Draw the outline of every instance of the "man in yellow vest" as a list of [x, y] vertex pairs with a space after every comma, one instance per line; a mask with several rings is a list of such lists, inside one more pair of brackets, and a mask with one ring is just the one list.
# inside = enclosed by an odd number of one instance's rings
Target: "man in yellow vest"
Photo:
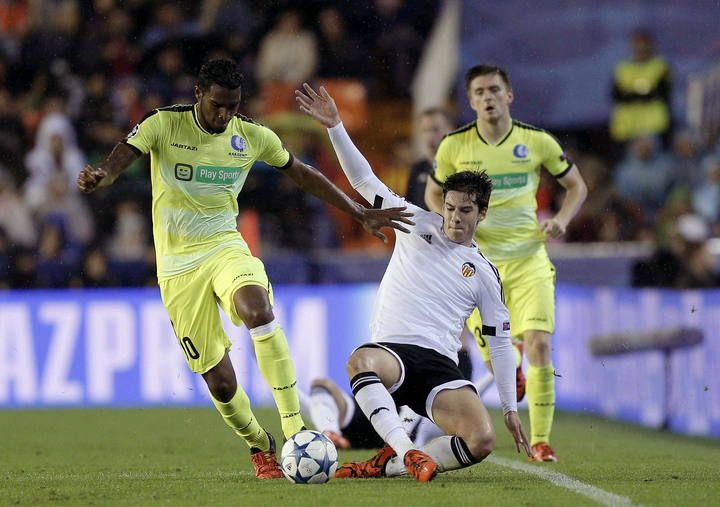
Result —
[[612, 94], [614, 105], [610, 121], [610, 134], [613, 140], [620, 143], [645, 135], [659, 135], [667, 138], [671, 125], [671, 74], [669, 65], [665, 60], [654, 53], [654, 43], [651, 35], [645, 31], [637, 30], [632, 35], [633, 59], [621, 61], [616, 67], [614, 72]]

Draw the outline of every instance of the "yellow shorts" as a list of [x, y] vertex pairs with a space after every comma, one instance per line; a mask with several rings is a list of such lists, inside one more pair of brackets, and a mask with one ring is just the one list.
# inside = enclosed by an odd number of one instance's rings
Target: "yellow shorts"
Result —
[[[532, 256], [504, 262], [495, 263], [500, 273], [503, 288], [507, 306], [510, 314], [510, 325], [512, 336], [521, 339], [524, 332], [531, 330], [544, 331], [550, 333], [554, 333], [555, 315], [555, 269], [548, 256], [546, 250], [543, 248]], [[467, 321], [466, 325], [473, 334], [480, 349], [484, 361], [489, 361], [489, 349], [485, 338], [481, 334], [482, 324], [479, 312], [476, 308]]]
[[238, 315], [233, 300], [233, 296], [237, 289], [247, 285], [259, 285], [267, 288], [271, 304], [273, 300], [272, 289], [262, 262], [251, 254], [248, 249], [237, 246], [231, 246], [221, 250], [193, 271], [159, 282], [163, 302], [168, 312], [177, 338], [192, 371], [202, 374], [216, 366], [230, 348], [231, 343], [222, 327], [221, 320], [218, 309], [218, 303], [236, 326], [242, 325], [242, 321]]

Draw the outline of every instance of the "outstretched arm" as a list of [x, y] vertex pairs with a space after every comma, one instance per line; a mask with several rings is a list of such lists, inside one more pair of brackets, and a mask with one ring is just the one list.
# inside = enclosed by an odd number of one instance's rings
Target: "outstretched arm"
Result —
[[388, 238], [379, 230], [383, 227], [391, 227], [404, 232], [409, 232], [400, 222], [411, 225], [415, 224], [408, 218], [414, 214], [404, 211], [406, 207], [395, 207], [387, 209], [368, 209], [352, 200], [315, 168], [305, 164], [295, 158], [291, 166], [284, 172], [302, 189], [343, 211], [362, 224], [366, 230], [386, 243]]
[[80, 190], [85, 193], [90, 193], [99, 187], [105, 187], [111, 185], [122, 172], [139, 157], [138, 152], [125, 143], [120, 141], [114, 148], [107, 158], [96, 167], [87, 164], [79, 174], [77, 180], [77, 184]]
[[343, 126], [336, 104], [325, 88], [321, 87], [318, 94], [309, 84], [304, 84], [305, 93], [297, 89], [296, 97], [300, 110], [315, 119], [329, 129], [328, 133], [341, 166], [352, 187], [358, 191], [368, 203], [372, 204], [374, 208], [409, 207], [416, 213], [418, 208], [408, 203], [401, 197], [394, 193], [384, 185], [374, 173], [369, 163], [354, 144]]

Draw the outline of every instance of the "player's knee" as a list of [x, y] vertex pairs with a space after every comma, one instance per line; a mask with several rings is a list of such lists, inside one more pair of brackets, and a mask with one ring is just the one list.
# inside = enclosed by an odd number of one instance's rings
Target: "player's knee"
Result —
[[544, 363], [550, 358], [551, 352], [551, 346], [549, 337], [543, 336], [536, 336], [529, 341], [527, 350], [528, 358], [532, 363]]
[[357, 374], [369, 371], [373, 371], [374, 363], [372, 356], [364, 350], [360, 349], [355, 351], [348, 360], [346, 364], [346, 370], [349, 378], [354, 378]]
[[214, 376], [206, 379], [207, 381], [208, 387], [213, 397], [218, 401], [225, 403], [230, 401], [234, 397], [237, 390], [237, 383], [235, 377], [223, 376]]
[[259, 307], [246, 308], [243, 314], [240, 315], [243, 321], [249, 329], [251, 329], [262, 326], [271, 322], [274, 320], [274, 315], [270, 306], [257, 306]]
[[477, 461], [481, 461], [491, 454], [495, 445], [495, 437], [494, 433], [485, 433], [477, 431], [473, 431], [468, 437], [464, 439], [469, 450], [473, 456]]

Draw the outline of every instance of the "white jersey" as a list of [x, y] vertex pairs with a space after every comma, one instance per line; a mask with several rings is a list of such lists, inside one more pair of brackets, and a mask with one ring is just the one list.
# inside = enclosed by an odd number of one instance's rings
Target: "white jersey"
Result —
[[465, 322], [475, 308], [479, 309], [483, 323], [483, 334], [487, 335], [498, 388], [504, 411], [516, 410], [515, 389], [515, 362], [510, 340], [509, 313], [505, 305], [501, 282], [497, 268], [483, 256], [475, 244], [466, 246], [453, 242], [445, 235], [442, 216], [419, 208], [392, 192], [375, 176], [367, 161], [353, 144], [343, 126], [339, 125], [327, 130], [341, 164], [351, 184], [375, 208], [407, 207], [413, 214], [414, 226], [406, 226], [410, 231], [409, 235], [398, 231], [394, 252], [380, 285], [371, 323], [371, 340], [377, 342], [411, 344], [434, 350], [457, 362], [457, 353], [461, 346], [460, 336]]

